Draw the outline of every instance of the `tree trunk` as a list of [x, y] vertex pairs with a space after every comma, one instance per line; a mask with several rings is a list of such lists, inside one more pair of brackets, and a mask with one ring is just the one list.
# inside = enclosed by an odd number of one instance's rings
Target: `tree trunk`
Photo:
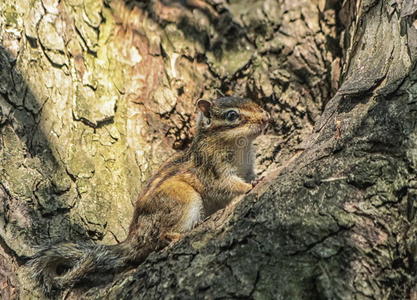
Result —
[[105, 287], [91, 285], [64, 291], [66, 299], [90, 298], [131, 299], [248, 298], [252, 299], [345, 298], [417, 298], [416, 271], [417, 246], [415, 214], [417, 155], [417, 5], [415, 1], [351, 0], [280, 1], [270, 0], [255, 1], [197, 0], [171, 1], [48, 0], [20, 1], [3, 0], [0, 4], [0, 293], [3, 299], [41, 297], [21, 265], [40, 246], [67, 240], [91, 239], [101, 243], [115, 243], [125, 238], [132, 211], [132, 204], [143, 183], [163, 160], [187, 147], [192, 137], [194, 102], [197, 98], [231, 94], [258, 99], [273, 115], [273, 129], [258, 141], [258, 173], [266, 177], [247, 197], [217, 213], [179, 242], [151, 256], [135, 270], [119, 275]]

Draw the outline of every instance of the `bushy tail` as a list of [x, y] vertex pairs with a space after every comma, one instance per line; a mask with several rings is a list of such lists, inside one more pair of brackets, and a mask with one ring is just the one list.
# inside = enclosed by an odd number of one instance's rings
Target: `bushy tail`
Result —
[[98, 245], [91, 243], [62, 243], [40, 250], [27, 264], [31, 277], [41, 284], [45, 295], [50, 295], [55, 293], [55, 291], [64, 289], [78, 284], [99, 283], [109, 279], [115, 272], [119, 271], [127, 266], [129, 261], [129, 252], [123, 244], [113, 245]]

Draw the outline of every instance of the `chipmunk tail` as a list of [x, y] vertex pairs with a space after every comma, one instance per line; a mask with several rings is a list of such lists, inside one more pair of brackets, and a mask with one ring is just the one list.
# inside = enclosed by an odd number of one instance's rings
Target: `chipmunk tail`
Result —
[[51, 296], [67, 288], [78, 285], [88, 286], [89, 283], [96, 283], [105, 282], [112, 279], [114, 274], [124, 268], [128, 265], [128, 257], [123, 244], [111, 245], [98, 245], [91, 243], [61, 243], [42, 249], [26, 263], [29, 275], [36, 283], [41, 285], [43, 293], [47, 296]]

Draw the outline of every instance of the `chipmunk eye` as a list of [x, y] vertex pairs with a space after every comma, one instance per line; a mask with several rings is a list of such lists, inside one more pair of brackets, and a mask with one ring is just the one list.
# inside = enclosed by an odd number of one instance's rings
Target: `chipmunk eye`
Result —
[[235, 111], [233, 110], [228, 111], [225, 115], [225, 119], [230, 122], [232, 122], [239, 118], [239, 114]]

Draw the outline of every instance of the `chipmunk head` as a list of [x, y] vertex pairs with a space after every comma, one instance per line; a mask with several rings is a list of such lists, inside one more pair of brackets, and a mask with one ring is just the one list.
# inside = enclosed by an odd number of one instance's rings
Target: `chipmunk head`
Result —
[[198, 123], [198, 131], [209, 135], [215, 135], [220, 138], [229, 141], [244, 137], [249, 139], [253, 139], [262, 133], [267, 126], [270, 120], [269, 114], [256, 103], [253, 100], [234, 97], [222, 97], [212, 101], [201, 99], [197, 101], [197, 106], [200, 112]]

